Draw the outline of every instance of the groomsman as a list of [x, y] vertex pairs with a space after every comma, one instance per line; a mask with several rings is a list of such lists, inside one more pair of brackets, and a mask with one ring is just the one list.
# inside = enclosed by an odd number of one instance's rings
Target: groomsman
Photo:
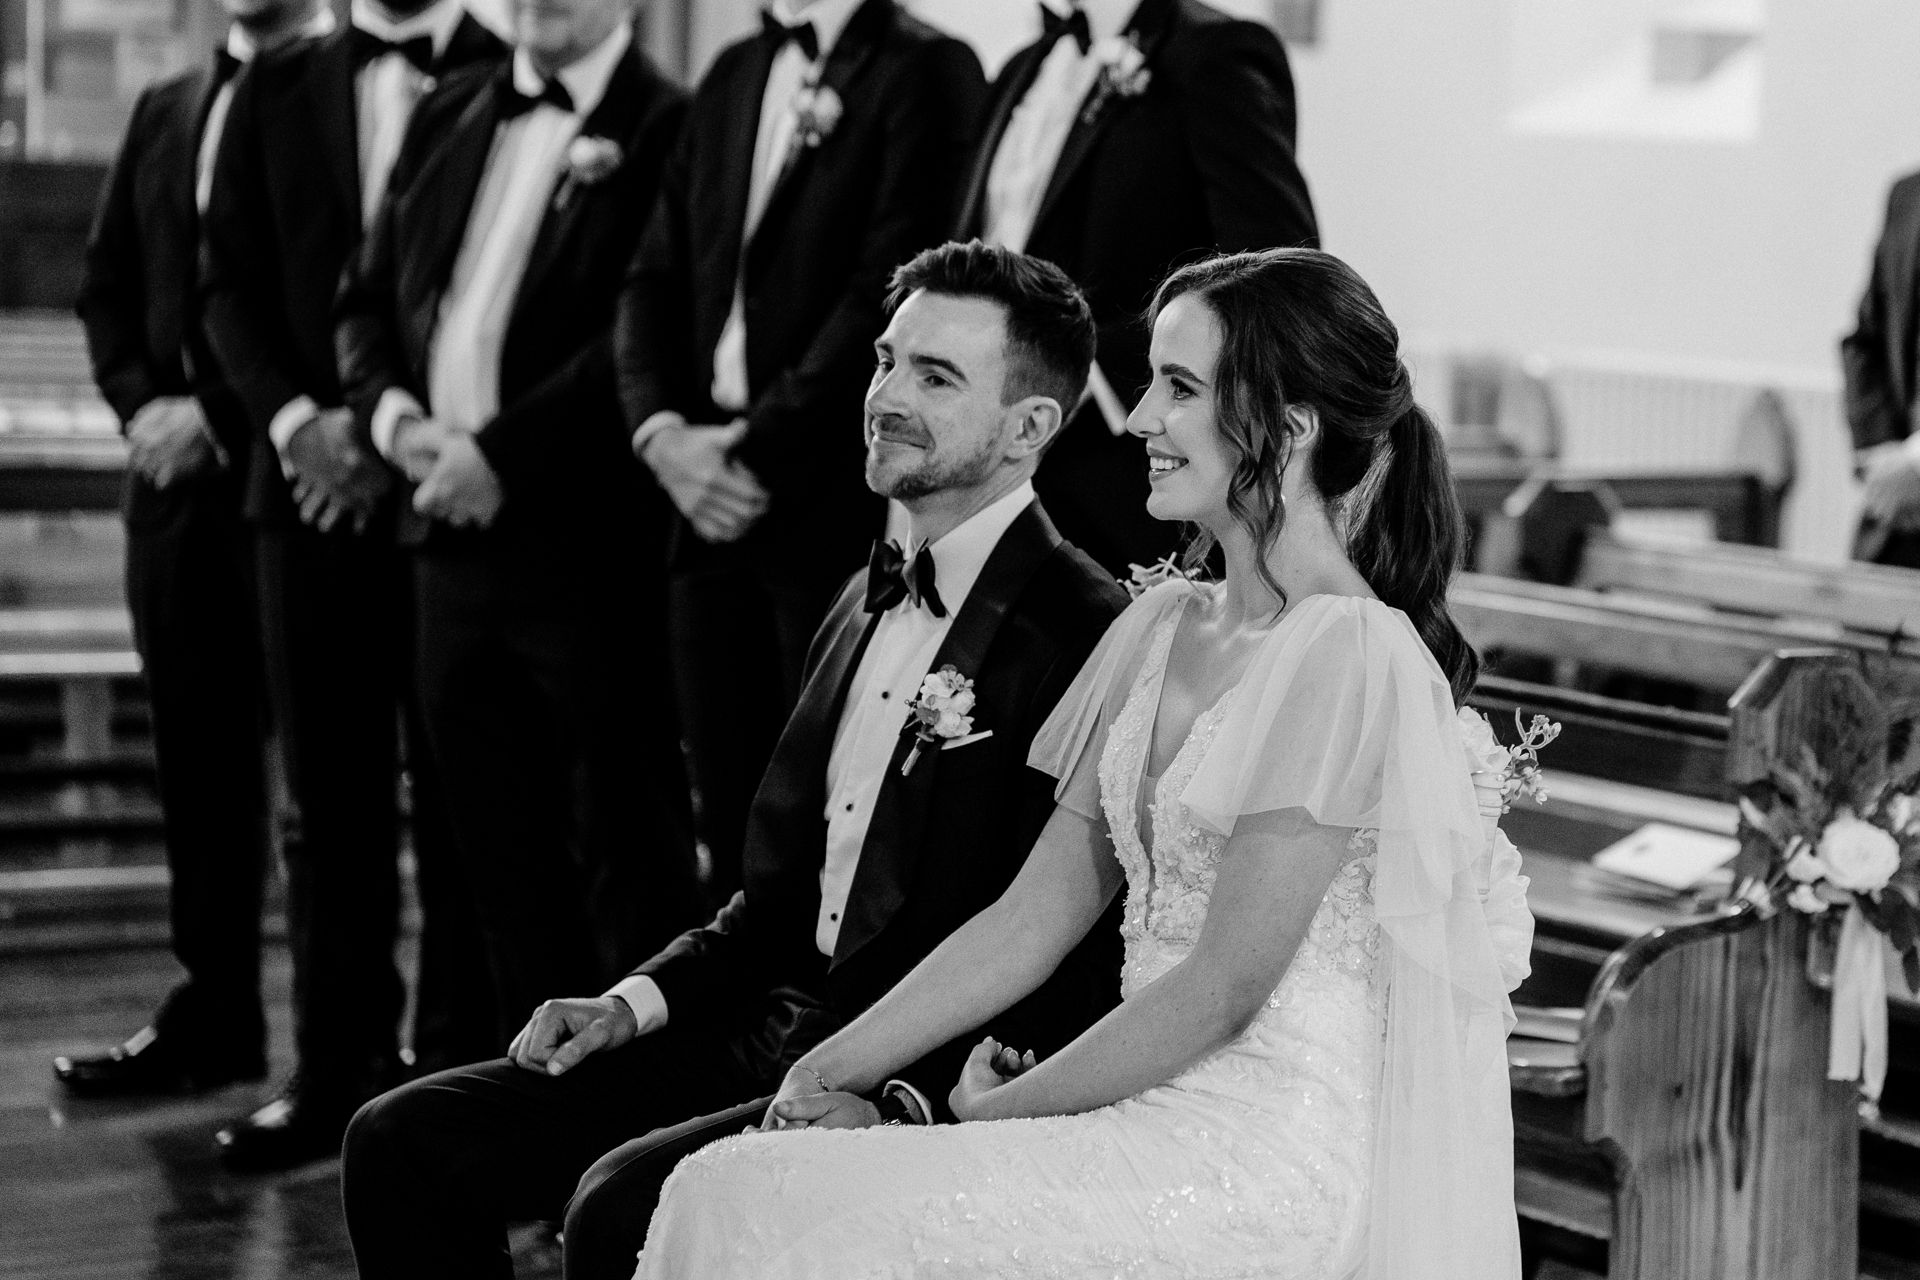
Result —
[[954, 238], [977, 237], [1053, 261], [1086, 290], [1099, 328], [1098, 363], [1091, 393], [1044, 464], [1037, 484], [1065, 535], [1120, 577], [1131, 563], [1148, 563], [1175, 550], [1179, 529], [1146, 515], [1147, 473], [1139, 443], [1124, 434], [1124, 419], [1149, 380], [1146, 331], [1138, 319], [1158, 284], [1172, 268], [1203, 254], [1318, 243], [1314, 212], [1294, 154], [1296, 103], [1283, 45], [1265, 25], [1230, 17], [1196, 0], [1044, 0], [1042, 37], [1013, 56], [994, 83]]
[[1860, 301], [1856, 328], [1841, 344], [1846, 409], [1859, 469], [1866, 484], [1862, 523], [1856, 539], [1855, 557], [1880, 563], [1920, 569], [1920, 434], [1915, 434], [1916, 408], [1920, 406], [1920, 233], [1920, 172], [1902, 177], [1893, 185], [1868, 284]]
[[684, 138], [667, 167], [662, 198], [636, 257], [622, 301], [615, 353], [634, 447], [679, 511], [669, 558], [674, 682], [691, 754], [701, 833], [714, 861], [710, 896], [723, 903], [738, 884], [747, 808], [799, 683], [809, 643], [841, 580], [860, 563], [881, 522], [881, 504], [859, 484], [861, 406], [888, 275], [898, 263], [945, 238], [985, 86], [973, 52], [907, 15], [891, 0], [774, 0], [761, 33], [723, 50], [695, 93]]
[[[398, 727], [408, 696], [408, 565], [392, 542], [390, 472], [355, 428], [335, 371], [331, 310], [342, 268], [381, 201], [413, 107], [434, 79], [468, 63], [500, 59], [505, 47], [450, 0], [354, 0], [349, 27], [261, 62], [237, 82], [219, 160], [222, 178], [208, 207], [202, 284], [209, 340], [255, 431], [245, 510], [256, 526], [269, 691], [287, 762], [293, 810], [284, 836], [299, 1071], [282, 1097], [218, 1135], [223, 1155], [237, 1167], [279, 1167], [331, 1153], [355, 1105], [391, 1082], [398, 1067], [396, 1033], [405, 993], [393, 956], [398, 914]], [[413, 840], [424, 919], [416, 1051], [423, 1065], [444, 1065], [487, 1053], [492, 1041], [492, 1012], [471, 977], [479, 952], [470, 893], [455, 875], [442, 798], [410, 715]]]
[[173, 949], [186, 973], [147, 1028], [104, 1056], [55, 1060], [56, 1075], [76, 1092], [135, 1093], [207, 1087], [265, 1076], [265, 1026], [259, 987], [260, 896], [267, 857], [261, 664], [252, 580], [252, 543], [241, 517], [241, 486], [252, 445], [247, 423], [203, 339], [196, 294], [200, 220], [215, 180], [213, 165], [238, 70], [255, 56], [325, 30], [332, 18], [315, 0], [222, 0], [233, 25], [209, 64], [155, 84], [141, 94], [95, 215], [79, 302], [98, 385], [123, 422], [131, 450], [123, 511], [127, 529], [127, 593], [149, 698], [167, 847]]
[[691, 825], [675, 715], [663, 705], [666, 500], [629, 449], [613, 378], [610, 332], [618, 290], [685, 114], [685, 98], [634, 45], [626, 0], [514, 0], [517, 53], [497, 69], [463, 73], [424, 103], [340, 304], [337, 340], [346, 392], [379, 451], [418, 484], [403, 515], [403, 540], [415, 546], [418, 675], [430, 742], [445, 785], [457, 844], [476, 889], [504, 1044], [543, 998], [607, 985], [700, 917]]

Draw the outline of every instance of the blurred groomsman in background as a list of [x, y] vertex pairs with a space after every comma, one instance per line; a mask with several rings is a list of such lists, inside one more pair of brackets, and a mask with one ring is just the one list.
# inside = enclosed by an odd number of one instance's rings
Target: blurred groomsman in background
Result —
[[[217, 1135], [224, 1157], [234, 1167], [276, 1168], [333, 1153], [355, 1107], [394, 1081], [404, 987], [393, 958], [399, 909], [397, 776], [402, 706], [411, 707], [409, 564], [394, 543], [390, 474], [345, 409], [335, 364], [331, 312], [342, 268], [378, 207], [414, 106], [435, 78], [467, 63], [503, 58], [506, 48], [451, 0], [354, 0], [347, 28], [259, 62], [237, 81], [219, 158], [221, 177], [207, 211], [203, 291], [208, 338], [256, 433], [245, 508], [256, 525], [269, 691], [288, 770], [293, 809], [284, 836], [298, 1072], [281, 1097]], [[421, 1067], [439, 1067], [496, 1051], [470, 891], [457, 875], [444, 805], [410, 713], [413, 840], [424, 921], [415, 1048]]]
[[98, 385], [124, 424], [131, 452], [125, 495], [128, 601], [148, 692], [167, 848], [173, 950], [187, 973], [147, 1028], [105, 1056], [56, 1060], [55, 1072], [71, 1089], [94, 1093], [144, 1093], [208, 1087], [266, 1075], [266, 1031], [259, 986], [260, 910], [267, 855], [264, 696], [249, 533], [242, 519], [241, 499], [252, 443], [244, 413], [223, 382], [200, 327], [197, 286], [200, 222], [215, 180], [214, 161], [239, 68], [256, 55], [327, 29], [331, 16], [313, 0], [222, 0], [233, 26], [210, 64], [155, 84], [140, 96], [92, 224], [79, 303]]
[[798, 689], [807, 648], [838, 587], [863, 560], [882, 522], [881, 504], [862, 484], [862, 402], [873, 365], [886, 281], [895, 266], [945, 238], [985, 90], [972, 50], [907, 15], [891, 0], [774, 0], [761, 33], [724, 49], [700, 85], [622, 299], [615, 354], [634, 447], [679, 511], [670, 552], [673, 677], [691, 753], [701, 834], [713, 858], [709, 894], [717, 907], [737, 889], [747, 809]]
[[1916, 365], [1920, 360], [1920, 172], [1897, 180], [1890, 194], [1884, 227], [1874, 257], [1869, 283], [1860, 303], [1857, 329], [1841, 343], [1846, 408], [1860, 471], [1866, 482], [1865, 501], [1855, 558], [1920, 569], [1920, 438], [1914, 434], [1917, 395]]
[[1179, 527], [1148, 517], [1146, 462], [1137, 441], [1124, 434], [1124, 420], [1149, 380], [1146, 331], [1139, 317], [1168, 271], [1207, 252], [1318, 244], [1308, 188], [1294, 158], [1296, 103], [1283, 45], [1267, 26], [1227, 16], [1194, 0], [1044, 0], [1042, 37], [1013, 56], [994, 83], [954, 238], [977, 237], [1053, 261], [1086, 291], [1098, 326], [1096, 369], [1089, 396], [1043, 464], [1036, 486], [1065, 536], [1121, 578], [1130, 563], [1150, 563], [1177, 548]]
[[457, 73], [423, 104], [338, 309], [342, 380], [377, 449], [418, 485], [401, 514], [403, 541], [416, 546], [417, 661], [424, 712], [463, 863], [474, 882], [498, 1004], [502, 1048], [543, 999], [608, 986], [700, 917], [690, 813], [675, 716], [664, 690], [666, 500], [630, 450], [612, 375], [611, 332], [616, 298], [685, 114], [685, 98], [634, 45], [627, 0], [514, 0], [517, 52], [507, 64]]

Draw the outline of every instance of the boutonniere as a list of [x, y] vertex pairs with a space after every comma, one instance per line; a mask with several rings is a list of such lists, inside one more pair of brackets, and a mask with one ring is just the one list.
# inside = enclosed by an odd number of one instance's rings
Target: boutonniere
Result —
[[834, 131], [843, 113], [843, 105], [838, 94], [831, 86], [819, 84], [816, 80], [810, 80], [798, 91], [794, 100], [794, 109], [796, 118], [795, 139], [799, 147], [814, 148], [822, 144]]
[[566, 150], [564, 178], [554, 202], [556, 208], [565, 208], [578, 189], [599, 184], [614, 174], [624, 162], [624, 151], [616, 140], [599, 136], [578, 136], [573, 139]]
[[1080, 117], [1081, 124], [1091, 124], [1110, 99], [1137, 97], [1146, 92], [1152, 80], [1152, 71], [1145, 65], [1146, 58], [1134, 32], [1128, 32], [1124, 36], [1100, 42], [1092, 52], [1100, 65], [1100, 75]]
[[916, 696], [908, 705], [910, 717], [906, 725], [914, 730], [916, 740], [901, 769], [902, 777], [910, 774], [923, 750], [944, 741], [962, 738], [971, 734], [973, 721], [971, 714], [975, 701], [973, 681], [959, 673], [951, 663], [927, 674]]

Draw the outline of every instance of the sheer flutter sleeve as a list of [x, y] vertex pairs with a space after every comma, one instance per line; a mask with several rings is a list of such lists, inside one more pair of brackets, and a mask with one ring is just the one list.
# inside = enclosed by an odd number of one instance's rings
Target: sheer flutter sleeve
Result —
[[1056, 803], [1092, 821], [1103, 822], [1097, 770], [1109, 728], [1125, 703], [1158, 623], [1181, 605], [1194, 589], [1188, 582], [1169, 581], [1144, 592], [1112, 624], [1031, 743], [1028, 765], [1057, 779]]
[[1448, 683], [1404, 615], [1376, 601], [1321, 595], [1303, 601], [1256, 655], [1182, 800], [1194, 822], [1226, 835], [1248, 815], [1300, 806], [1319, 824], [1376, 831], [1375, 913], [1386, 943], [1387, 1029], [1376, 1124], [1374, 1174], [1364, 1255], [1344, 1274], [1371, 1280], [1484, 1280], [1519, 1276], [1519, 1257], [1512, 1182], [1513, 1138], [1504, 1044], [1512, 1013], [1488, 909], [1490, 843], [1480, 816]]

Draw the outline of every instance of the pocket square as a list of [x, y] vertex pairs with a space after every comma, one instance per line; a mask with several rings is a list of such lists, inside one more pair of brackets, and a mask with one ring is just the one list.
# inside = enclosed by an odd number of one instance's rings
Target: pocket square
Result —
[[991, 729], [961, 737], [947, 740], [942, 743], [940, 750], [945, 751], [955, 749], [994, 736]]

